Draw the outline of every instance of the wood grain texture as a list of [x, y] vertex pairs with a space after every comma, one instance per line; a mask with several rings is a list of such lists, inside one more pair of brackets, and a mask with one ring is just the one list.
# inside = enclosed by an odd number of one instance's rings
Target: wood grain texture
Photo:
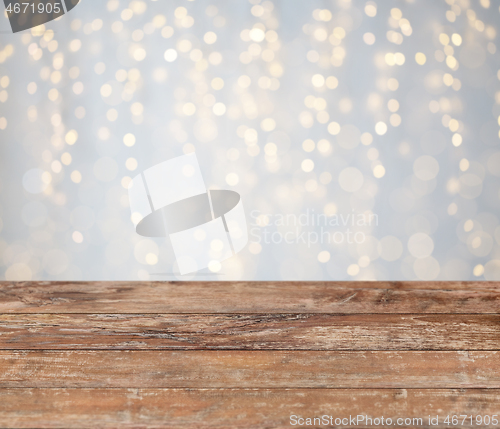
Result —
[[[391, 417], [424, 418], [422, 427], [450, 427], [442, 422], [447, 415], [500, 415], [500, 282], [207, 282], [62, 282], [42, 282], [22, 283], [0, 282], [0, 427], [95, 428], [290, 428], [290, 414], [306, 417], [363, 415]], [[441, 415], [439, 426], [428, 426], [428, 415]], [[489, 427], [467, 423], [461, 427]]]
[[232, 315], [223, 314], [211, 315], [185, 314], [147, 315], [117, 314], [99, 315], [81, 314], [2, 314], [0, 318], [0, 350], [49, 349], [84, 349], [163, 350], [216, 349], [283, 350], [500, 350], [500, 315], [420, 315], [340, 315], [318, 314], [244, 314]]
[[0, 388], [165, 388], [294, 388], [500, 388], [500, 352], [338, 352], [298, 351], [58, 351], [37, 351], [17, 352], [0, 352]]
[[[492, 389], [484, 390], [406, 390], [402, 389], [338, 390], [307, 389], [303, 390], [204, 389], [196, 390], [174, 389], [0, 389], [0, 426], [23, 428], [33, 427], [35, 421], [38, 428], [110, 428], [114, 427], [127, 428], [191, 427], [202, 428], [290, 428], [290, 415], [313, 418], [327, 415], [338, 418], [361, 415], [389, 418], [422, 418], [428, 428], [428, 416], [441, 415], [440, 425], [431, 427], [449, 427], [442, 422], [447, 414], [489, 415], [500, 414], [500, 391]], [[464, 424], [458, 427], [488, 427]], [[354, 427], [349, 424], [341, 427]]]
[[494, 282], [20, 282], [0, 282], [0, 312], [5, 313], [217, 313], [431, 313], [498, 313], [500, 309], [500, 282]]

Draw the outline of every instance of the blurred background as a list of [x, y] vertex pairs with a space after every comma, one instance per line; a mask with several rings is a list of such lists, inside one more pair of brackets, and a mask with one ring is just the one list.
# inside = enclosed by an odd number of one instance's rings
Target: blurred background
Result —
[[[85, 1], [55, 21], [12, 35], [6, 15], [0, 17], [0, 278], [8, 280], [319, 280], [500, 280], [500, 57], [497, 49], [500, 14], [498, 3], [488, 0], [331, 0]], [[196, 151], [207, 189], [233, 189], [242, 195], [250, 237], [247, 248], [215, 269], [179, 276], [169, 239], [142, 238], [134, 231], [127, 191], [131, 178], [157, 163]]]

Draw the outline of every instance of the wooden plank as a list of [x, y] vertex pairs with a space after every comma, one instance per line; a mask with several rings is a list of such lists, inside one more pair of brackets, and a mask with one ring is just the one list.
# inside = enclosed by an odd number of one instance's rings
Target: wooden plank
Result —
[[313, 350], [500, 350], [500, 315], [340, 315], [318, 314], [280, 314], [214, 315], [180, 314], [152, 315], [114, 314], [103, 315], [77, 314], [2, 314], [0, 318], [0, 350], [37, 349], [114, 349], [159, 350], [163, 349], [180, 350], [196, 349]]
[[[402, 389], [364, 390], [324, 390], [318, 389], [286, 390], [214, 389], [193, 390], [175, 389], [0, 389], [0, 426], [24, 428], [31, 427], [70, 428], [92, 427], [149, 428], [169, 427], [226, 428], [291, 428], [291, 415], [306, 418], [332, 416], [334, 425], [336, 418], [355, 418], [359, 415], [393, 420], [394, 427], [453, 427], [444, 423], [445, 415], [473, 415], [473, 425], [466, 421], [456, 427], [464, 428], [469, 427], [479, 428], [488, 426], [475, 424], [476, 415], [500, 415], [500, 391], [494, 389], [480, 390], [406, 390]], [[439, 416], [439, 426], [428, 426], [429, 416]], [[409, 425], [400, 426], [394, 425], [400, 418], [410, 418]], [[358, 427], [373, 427], [363, 425], [361, 420]], [[415, 419], [422, 418], [422, 425]], [[340, 427], [355, 427], [347, 424]]]
[[305, 313], [498, 313], [500, 309], [500, 282], [18, 282], [0, 282], [0, 312], [7, 313]]
[[41, 351], [7, 352], [0, 352], [0, 388], [128, 388], [343, 388], [500, 388], [500, 352], [363, 352], [299, 351]]

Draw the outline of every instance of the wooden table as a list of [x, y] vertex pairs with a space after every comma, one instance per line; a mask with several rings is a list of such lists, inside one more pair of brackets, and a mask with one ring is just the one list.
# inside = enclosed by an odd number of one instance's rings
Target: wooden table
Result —
[[[213, 427], [248, 428], [293, 427], [290, 419], [330, 416], [341, 419], [339, 427], [353, 426], [345, 419], [359, 415], [377, 417], [406, 419], [423, 418], [421, 427], [500, 427], [476, 423], [476, 415], [500, 417], [500, 283], [488, 282], [140, 282], [36, 282], [20, 283], [4, 282], [0, 284], [0, 427], [135, 427]], [[473, 415], [473, 424], [468, 420], [457, 425], [443, 423], [447, 415]], [[440, 415], [439, 426], [429, 425], [428, 416]], [[413, 422], [399, 427], [417, 427]], [[361, 423], [356, 427], [374, 427]]]

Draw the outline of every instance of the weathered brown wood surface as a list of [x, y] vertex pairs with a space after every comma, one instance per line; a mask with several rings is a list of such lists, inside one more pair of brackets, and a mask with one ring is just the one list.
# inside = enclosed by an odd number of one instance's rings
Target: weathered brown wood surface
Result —
[[[155, 282], [70, 283], [44, 282], [22, 283], [0, 282], [0, 427], [121, 427], [148, 428], [171, 427], [217, 427], [238, 428], [291, 427], [290, 414], [305, 417], [364, 415], [374, 417], [422, 418], [422, 427], [496, 427], [471, 421], [455, 426], [444, 423], [446, 415], [496, 416], [500, 421], [500, 283], [490, 282], [282, 282], [211, 282], [207, 283]], [[429, 425], [428, 416], [440, 416], [439, 426]], [[346, 423], [332, 427], [355, 427]], [[417, 427], [414, 423], [397, 427]], [[361, 424], [356, 427], [376, 427]]]
[[493, 351], [427, 352], [396, 351], [392, 352], [292, 351], [111, 351], [6, 351], [0, 352], [0, 388], [66, 388], [197, 388], [201, 385], [208, 388], [403, 388], [410, 386], [414, 388], [500, 388], [500, 352]]
[[378, 315], [280, 314], [221, 314], [217, 315], [179, 314], [146, 315], [124, 314], [46, 314], [12, 315], [0, 315], [0, 349], [6, 350], [47, 349], [71, 350], [82, 349], [162, 350], [214, 349], [293, 350], [500, 350], [500, 315], [472, 315], [468, 314], [432, 315], [425, 314], [397, 315], [382, 314]]
[[286, 313], [352, 313], [498, 313], [500, 306], [500, 283], [496, 282], [258, 282], [82, 282], [30, 282], [24, 283], [0, 282], [0, 313], [142, 313]]
[[[413, 419], [422, 418], [423, 425], [418, 427], [437, 427], [428, 425], [428, 416], [440, 416], [440, 427], [451, 427], [442, 423], [447, 415], [486, 415], [496, 409], [498, 415], [500, 391], [491, 389], [483, 390], [358, 389], [159, 389], [131, 389], [0, 389], [1, 417], [13, 427], [33, 427], [34, 421], [38, 427], [131, 427], [135, 428], [156, 427], [290, 428], [291, 415], [314, 418], [326, 415], [336, 418], [347, 418], [362, 415], [395, 419], [410, 418], [412, 423], [401, 427], [417, 427]], [[466, 424], [457, 427], [489, 427], [485, 425]]]

